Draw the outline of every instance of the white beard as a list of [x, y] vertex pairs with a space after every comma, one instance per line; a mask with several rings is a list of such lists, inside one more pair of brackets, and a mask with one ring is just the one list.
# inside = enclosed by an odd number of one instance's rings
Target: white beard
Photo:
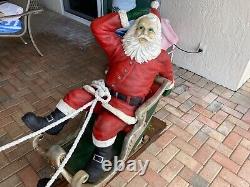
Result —
[[136, 37], [135, 36], [135, 32], [137, 24], [135, 23], [128, 31], [125, 36], [124, 36], [122, 41], [123, 43], [123, 47], [126, 55], [130, 57], [132, 60], [135, 59], [135, 61], [141, 64], [145, 63], [151, 60], [155, 59], [160, 55], [161, 51], [161, 33], [156, 34], [156, 38], [154, 40], [150, 40], [143, 43], [143, 44], [138, 41], [140, 40]]

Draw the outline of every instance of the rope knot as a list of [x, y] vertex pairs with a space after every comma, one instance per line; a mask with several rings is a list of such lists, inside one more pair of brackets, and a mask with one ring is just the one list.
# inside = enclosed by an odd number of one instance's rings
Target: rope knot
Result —
[[109, 90], [105, 85], [105, 83], [103, 79], [99, 80], [97, 80], [93, 81], [91, 85], [92, 87], [96, 88], [95, 93], [95, 98], [102, 103], [107, 103], [111, 100], [111, 96]]

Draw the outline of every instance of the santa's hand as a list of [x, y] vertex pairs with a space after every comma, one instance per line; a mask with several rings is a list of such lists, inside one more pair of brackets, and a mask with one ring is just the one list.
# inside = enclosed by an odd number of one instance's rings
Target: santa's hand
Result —
[[133, 9], [128, 12], [127, 11], [127, 16], [129, 21], [138, 19], [140, 17], [149, 13], [150, 11], [150, 9], [148, 8], [135, 8]]

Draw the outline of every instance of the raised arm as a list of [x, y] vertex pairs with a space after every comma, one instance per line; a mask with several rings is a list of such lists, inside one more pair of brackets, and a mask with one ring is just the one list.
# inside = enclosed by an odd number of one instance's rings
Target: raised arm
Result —
[[110, 58], [111, 57], [118, 45], [122, 44], [121, 43], [121, 39], [115, 32], [117, 29], [122, 28], [128, 28], [129, 26], [129, 21], [132, 20], [136, 19], [143, 15], [148, 13], [150, 9], [146, 8], [142, 9], [134, 8], [136, 9], [131, 10], [127, 13], [124, 11], [119, 11], [119, 13], [111, 13], [96, 19], [91, 23], [91, 30], [97, 41], [107, 54]]
[[102, 47], [109, 57], [112, 55], [117, 47], [117, 45], [120, 45], [121, 43], [121, 39], [115, 32], [117, 29], [122, 27], [119, 14], [117, 13], [111, 13], [96, 19], [91, 23], [91, 28], [92, 32], [100, 46]]

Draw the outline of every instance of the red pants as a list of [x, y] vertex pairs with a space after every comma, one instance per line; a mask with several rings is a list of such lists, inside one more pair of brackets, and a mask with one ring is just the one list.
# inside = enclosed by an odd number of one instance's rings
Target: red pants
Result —
[[[92, 135], [93, 139], [93, 143], [98, 147], [107, 147], [113, 144], [117, 135], [121, 131], [125, 131], [127, 132], [132, 129], [132, 126], [127, 124], [111, 113], [102, 107], [99, 102], [96, 107], [94, 112], [98, 114], [97, 120], [95, 122]], [[82, 88], [78, 88], [80, 89], [75, 89], [67, 93], [63, 100], [58, 103], [57, 108], [61, 111], [66, 115], [78, 109], [83, 106], [87, 103], [94, 99], [94, 96], [90, 94]], [[122, 111], [127, 115], [134, 116], [135, 111], [136, 107], [128, 105], [128, 104], [118, 99], [112, 97], [110, 104], [114, 107]]]

